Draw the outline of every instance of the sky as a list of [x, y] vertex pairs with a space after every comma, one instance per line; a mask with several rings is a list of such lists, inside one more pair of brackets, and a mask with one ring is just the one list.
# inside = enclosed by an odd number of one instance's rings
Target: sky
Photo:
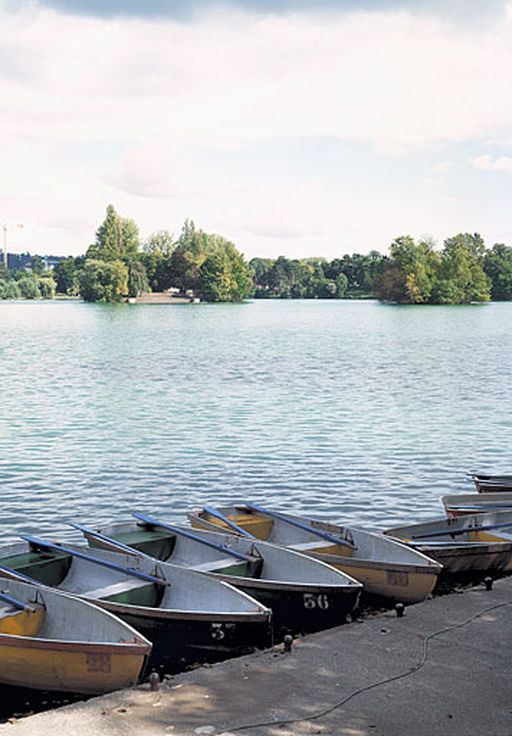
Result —
[[121, 215], [135, 219], [143, 239], [163, 228], [178, 235], [185, 218], [193, 219], [199, 228], [230, 238], [248, 257], [339, 257], [346, 253], [386, 252], [393, 239], [399, 235], [431, 236], [439, 243], [458, 232], [480, 232], [488, 245], [512, 242], [512, 2], [501, 0], [63, 0], [0, 0], [0, 226], [6, 225], [8, 251], [63, 255], [84, 253], [111, 203]]

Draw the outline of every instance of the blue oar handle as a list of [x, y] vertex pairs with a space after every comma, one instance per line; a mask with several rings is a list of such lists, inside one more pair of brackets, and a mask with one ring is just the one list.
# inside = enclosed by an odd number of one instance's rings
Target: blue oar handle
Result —
[[122, 551], [133, 556], [144, 557], [149, 559], [153, 559], [148, 555], [137, 549], [105, 535], [80, 524], [76, 523], [69, 523], [69, 525], [86, 535], [110, 545], [120, 551]]
[[462, 541], [450, 540], [452, 541], [438, 541], [432, 540], [430, 541], [424, 541], [426, 542], [416, 541], [406, 542], [407, 546], [424, 547], [429, 547], [427, 548], [436, 547], [457, 547], [466, 545], [471, 547], [480, 546], [487, 546], [493, 542], [484, 542]]
[[31, 612], [35, 611], [34, 607], [33, 607], [19, 600], [4, 592], [0, 592], [0, 600], [1, 600], [10, 605], [14, 608], [20, 610]]
[[354, 543], [336, 536], [323, 530], [318, 529], [295, 519], [292, 519], [278, 512], [273, 511], [252, 503], [245, 504], [248, 509], [257, 511], [266, 515], [277, 519], [317, 536], [337, 545], [347, 546], [351, 549], [355, 548]]
[[512, 527], [512, 522], [508, 523], [501, 523], [477, 526], [464, 527], [460, 529], [445, 530], [414, 535], [410, 539], [424, 539], [432, 537], [456, 535], [464, 534], [468, 532], [476, 532], [492, 530], [503, 528]]
[[116, 563], [100, 559], [86, 553], [68, 548], [64, 546], [53, 544], [39, 538], [27, 535], [21, 535], [21, 538], [28, 542], [37, 546], [64, 553], [113, 570], [129, 576], [135, 577], [145, 581], [162, 585], [169, 585], [166, 581], [162, 579], [144, 572], [135, 569], [125, 567]]
[[210, 506], [204, 506], [204, 510], [210, 515], [220, 520], [239, 534], [240, 534], [251, 539], [255, 539], [254, 535], [250, 533], [246, 530], [239, 526], [216, 509]]
[[227, 545], [220, 544], [203, 538], [190, 531], [175, 526], [166, 522], [162, 522], [157, 519], [139, 512], [133, 512], [132, 515], [136, 518], [151, 526], [157, 526], [168, 530], [177, 535], [180, 535], [238, 559], [244, 561], [252, 561], [254, 556], [241, 553], [233, 549]]
[[12, 568], [0, 564], [0, 573], [5, 573], [7, 577], [24, 582], [32, 584], [36, 583], [43, 585], [34, 578], [26, 575]]

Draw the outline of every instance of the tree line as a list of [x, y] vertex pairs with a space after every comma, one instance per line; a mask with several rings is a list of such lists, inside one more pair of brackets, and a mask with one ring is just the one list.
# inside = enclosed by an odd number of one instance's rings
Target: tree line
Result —
[[254, 258], [248, 263], [233, 243], [220, 236], [204, 232], [187, 219], [178, 237], [166, 230], [158, 231], [141, 243], [137, 226], [133, 220], [121, 217], [110, 204], [105, 216], [84, 256], [60, 260], [51, 271], [45, 270], [43, 258], [32, 257], [30, 273], [23, 269], [0, 272], [0, 298], [53, 298], [56, 293], [81, 297], [87, 301], [117, 301], [149, 291], [179, 290], [211, 302], [238, 302], [247, 298], [308, 299], [372, 298], [403, 304], [457, 304], [512, 299], [512, 248], [498, 243], [488, 250], [479, 234], [462, 233], [446, 239], [440, 250], [431, 239], [414, 240], [411, 236], [398, 237], [391, 245], [387, 256], [373, 250], [368, 255], [354, 254], [331, 260], [320, 258], [291, 259], [281, 256], [275, 259]]
[[415, 240], [409, 236], [398, 237], [391, 245], [387, 256], [373, 250], [367, 255], [353, 254], [332, 260], [307, 258], [300, 260], [281, 257], [274, 259], [253, 259], [250, 263], [254, 273], [256, 298], [377, 298], [382, 301], [405, 304], [459, 304], [512, 299], [512, 247], [497, 243], [488, 250], [480, 234], [461, 233], [445, 240], [440, 251], [430, 239]]

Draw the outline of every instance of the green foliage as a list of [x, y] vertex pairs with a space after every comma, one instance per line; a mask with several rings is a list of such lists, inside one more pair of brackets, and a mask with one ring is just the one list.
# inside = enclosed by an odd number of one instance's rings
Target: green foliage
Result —
[[136, 297], [140, 294], [148, 291], [149, 288], [146, 269], [143, 263], [139, 260], [133, 260], [128, 265], [128, 297]]
[[21, 292], [17, 282], [13, 280], [3, 281], [3, 279], [0, 283], [0, 299], [21, 299]]
[[87, 258], [80, 273], [80, 292], [85, 301], [98, 301], [107, 302], [118, 301], [128, 293], [128, 268], [121, 260], [106, 261]]
[[21, 277], [17, 283], [22, 298], [27, 299], [37, 299], [41, 298], [41, 292], [39, 286], [40, 278], [34, 274], [26, 274]]
[[43, 258], [40, 256], [36, 255], [31, 258], [31, 268], [33, 273], [36, 274], [41, 275], [45, 269], [45, 264]]
[[166, 256], [170, 256], [176, 245], [174, 235], [170, 232], [166, 230], [161, 230], [150, 235], [143, 245], [143, 251], [147, 253], [158, 253]]
[[367, 256], [356, 254], [329, 262], [322, 258], [290, 259], [281, 256], [274, 260], [270, 259], [255, 258], [251, 260], [250, 265], [254, 272], [255, 294], [257, 298], [340, 298], [372, 294], [376, 277], [379, 272], [383, 258], [376, 251]]
[[120, 217], [113, 206], [108, 205], [105, 219], [96, 232], [96, 242], [87, 249], [86, 258], [105, 261], [130, 260], [137, 255], [139, 247], [139, 239], [138, 228], [133, 220]]
[[166, 230], [161, 230], [151, 235], [144, 244], [143, 251], [139, 256], [141, 263], [143, 263], [147, 273], [148, 287], [155, 291], [164, 291], [172, 286], [171, 257], [176, 244], [173, 234]]
[[56, 289], [58, 293], [71, 296], [75, 296], [79, 294], [79, 270], [83, 262], [83, 258], [68, 258], [58, 263], [53, 270], [53, 276], [56, 282]]
[[437, 273], [437, 285], [433, 292], [433, 303], [448, 303], [445, 299], [448, 294], [451, 303], [459, 304], [486, 301], [490, 299], [490, 280], [484, 272], [483, 267], [483, 259], [485, 247], [481, 238], [478, 234], [459, 234], [445, 241], [440, 263]]
[[445, 241], [443, 250], [440, 254], [434, 250], [433, 242], [425, 241], [416, 242], [409, 236], [396, 239], [391, 246], [389, 260], [379, 281], [377, 292], [379, 299], [401, 303], [418, 304], [424, 303], [441, 304], [459, 304], [489, 300], [490, 281], [483, 270], [483, 257], [486, 249], [482, 239], [478, 234], [459, 234]]
[[503, 244], [495, 244], [491, 250], [486, 252], [484, 260], [484, 271], [491, 281], [491, 297], [495, 300], [512, 300], [512, 248]]
[[252, 272], [245, 260], [233, 244], [217, 236], [212, 236], [211, 245], [211, 252], [206, 257], [200, 268], [200, 287], [199, 292], [202, 299], [215, 302], [238, 302], [251, 295], [253, 288]]
[[51, 274], [47, 274], [40, 278], [38, 283], [41, 296], [41, 298], [46, 299], [53, 299], [56, 294], [56, 283], [54, 279]]
[[169, 263], [170, 278], [173, 286], [183, 291], [191, 290], [199, 293], [201, 282], [201, 268], [208, 255], [215, 250], [215, 236], [209, 236], [201, 230], [196, 230], [193, 221], [186, 220]]

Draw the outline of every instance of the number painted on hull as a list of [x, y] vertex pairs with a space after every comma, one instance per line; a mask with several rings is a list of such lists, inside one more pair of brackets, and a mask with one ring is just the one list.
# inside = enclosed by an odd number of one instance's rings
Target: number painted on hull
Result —
[[304, 607], [307, 609], [315, 609], [319, 608], [326, 611], [329, 607], [329, 600], [327, 594], [319, 594], [317, 595], [309, 593], [305, 593], [303, 596]]
[[402, 573], [396, 572], [388, 572], [387, 577], [389, 586], [404, 587], [409, 587], [409, 574], [406, 572]]
[[111, 655], [107, 653], [101, 654], [90, 653], [86, 655], [86, 670], [89, 672], [96, 672], [111, 673]]

